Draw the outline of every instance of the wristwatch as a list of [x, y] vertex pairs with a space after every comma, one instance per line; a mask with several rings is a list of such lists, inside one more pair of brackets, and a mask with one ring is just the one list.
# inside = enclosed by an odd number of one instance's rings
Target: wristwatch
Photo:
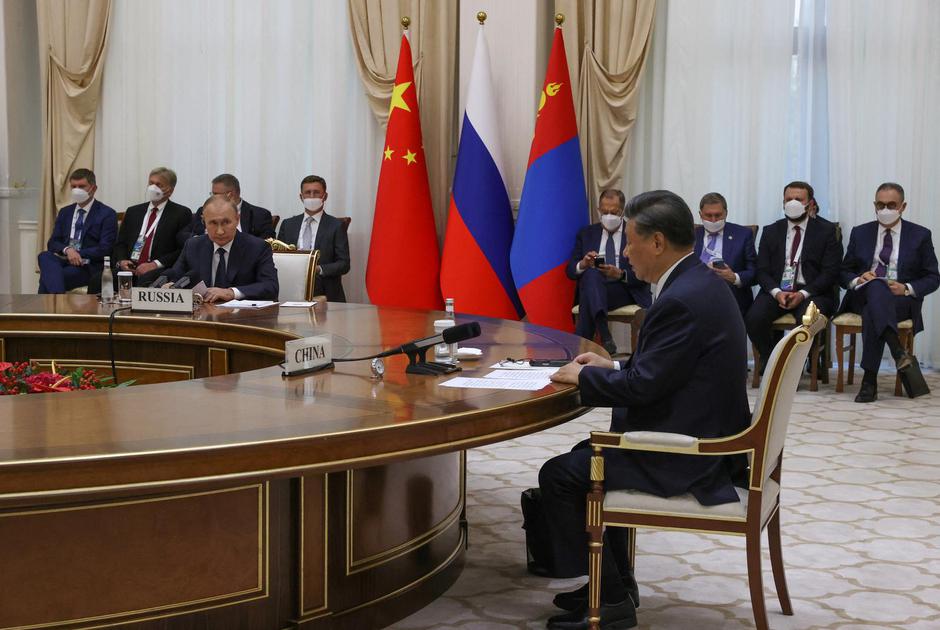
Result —
[[379, 380], [383, 378], [385, 371], [385, 366], [384, 362], [382, 358], [374, 358], [371, 362], [371, 372], [373, 380]]
[[906, 285], [905, 284], [904, 296], [909, 296], [911, 295], [911, 291], [910, 288]]

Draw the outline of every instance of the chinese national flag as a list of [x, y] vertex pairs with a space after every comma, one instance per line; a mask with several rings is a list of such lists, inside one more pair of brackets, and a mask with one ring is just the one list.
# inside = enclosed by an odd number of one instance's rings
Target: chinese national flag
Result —
[[403, 35], [391, 103], [378, 187], [366, 276], [366, 286], [371, 303], [378, 305], [426, 309], [442, 309], [443, 303], [439, 286], [440, 256], [430, 195], [426, 157], [423, 146], [411, 50], [407, 36]]

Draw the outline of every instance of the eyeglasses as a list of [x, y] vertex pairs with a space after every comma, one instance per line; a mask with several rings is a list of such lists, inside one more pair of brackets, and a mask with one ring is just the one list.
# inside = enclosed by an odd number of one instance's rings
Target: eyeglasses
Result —
[[881, 210], [886, 209], [894, 210], [898, 209], [899, 205], [897, 202], [890, 202], [886, 203], [875, 201], [874, 204], [876, 210]]

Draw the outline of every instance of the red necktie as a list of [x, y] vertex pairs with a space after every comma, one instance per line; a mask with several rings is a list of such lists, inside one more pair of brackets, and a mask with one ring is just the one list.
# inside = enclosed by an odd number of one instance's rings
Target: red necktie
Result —
[[795, 233], [793, 239], [791, 247], [790, 258], [790, 265], [795, 267], [797, 254], [798, 253], [801, 240], [801, 230], [800, 226], [794, 226]]
[[157, 207], [153, 207], [149, 216], [145, 232], [145, 241], [141, 251], [138, 263], [145, 263], [150, 261], [150, 254], [151, 244], [155, 230], [151, 231], [151, 228], [156, 219], [158, 210]]

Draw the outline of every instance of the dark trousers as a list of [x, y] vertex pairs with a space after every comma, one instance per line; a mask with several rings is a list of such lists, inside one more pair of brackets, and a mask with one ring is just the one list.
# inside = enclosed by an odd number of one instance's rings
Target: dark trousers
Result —
[[884, 351], [885, 341], [883, 335], [889, 329], [897, 333], [897, 322], [912, 317], [916, 299], [908, 296], [895, 296], [884, 281], [871, 281], [856, 291], [852, 290], [848, 309], [861, 315], [863, 324], [862, 333], [863, 350], [860, 365], [866, 371], [878, 371]]
[[48, 251], [42, 251], [37, 258], [40, 270], [39, 286], [38, 293], [43, 294], [60, 294], [77, 287], [88, 285], [91, 277], [88, 265], [76, 266], [69, 263], [67, 259], [63, 259]]
[[772, 326], [773, 321], [787, 313], [793, 314], [799, 324], [810, 302], [814, 302], [819, 310], [827, 317], [831, 317], [835, 307], [833, 296], [811, 295], [792, 310], [788, 310], [781, 307], [774, 297], [764, 291], [760, 291], [745, 316], [745, 325], [749, 337], [764, 361], [770, 356], [774, 342]]
[[[577, 577], [588, 574], [588, 535], [586, 531], [586, 497], [590, 489], [590, 459], [593, 452], [587, 439], [577, 444], [571, 451], [548, 460], [539, 471], [539, 482], [542, 498], [542, 504], [550, 535], [556, 576], [563, 578]], [[630, 574], [626, 529], [612, 526], [605, 534], [602, 582], [611, 583], [611, 579]], [[609, 490], [622, 489], [630, 485], [623, 485], [626, 466], [618, 466], [619, 456], [605, 457], [605, 487]]]
[[600, 335], [602, 340], [610, 339], [610, 334], [607, 322], [607, 311], [631, 304], [635, 302], [626, 285], [618, 280], [610, 281], [603, 273], [596, 269], [590, 268], [583, 272], [578, 282], [579, 310], [576, 334], [592, 341], [597, 331]]

